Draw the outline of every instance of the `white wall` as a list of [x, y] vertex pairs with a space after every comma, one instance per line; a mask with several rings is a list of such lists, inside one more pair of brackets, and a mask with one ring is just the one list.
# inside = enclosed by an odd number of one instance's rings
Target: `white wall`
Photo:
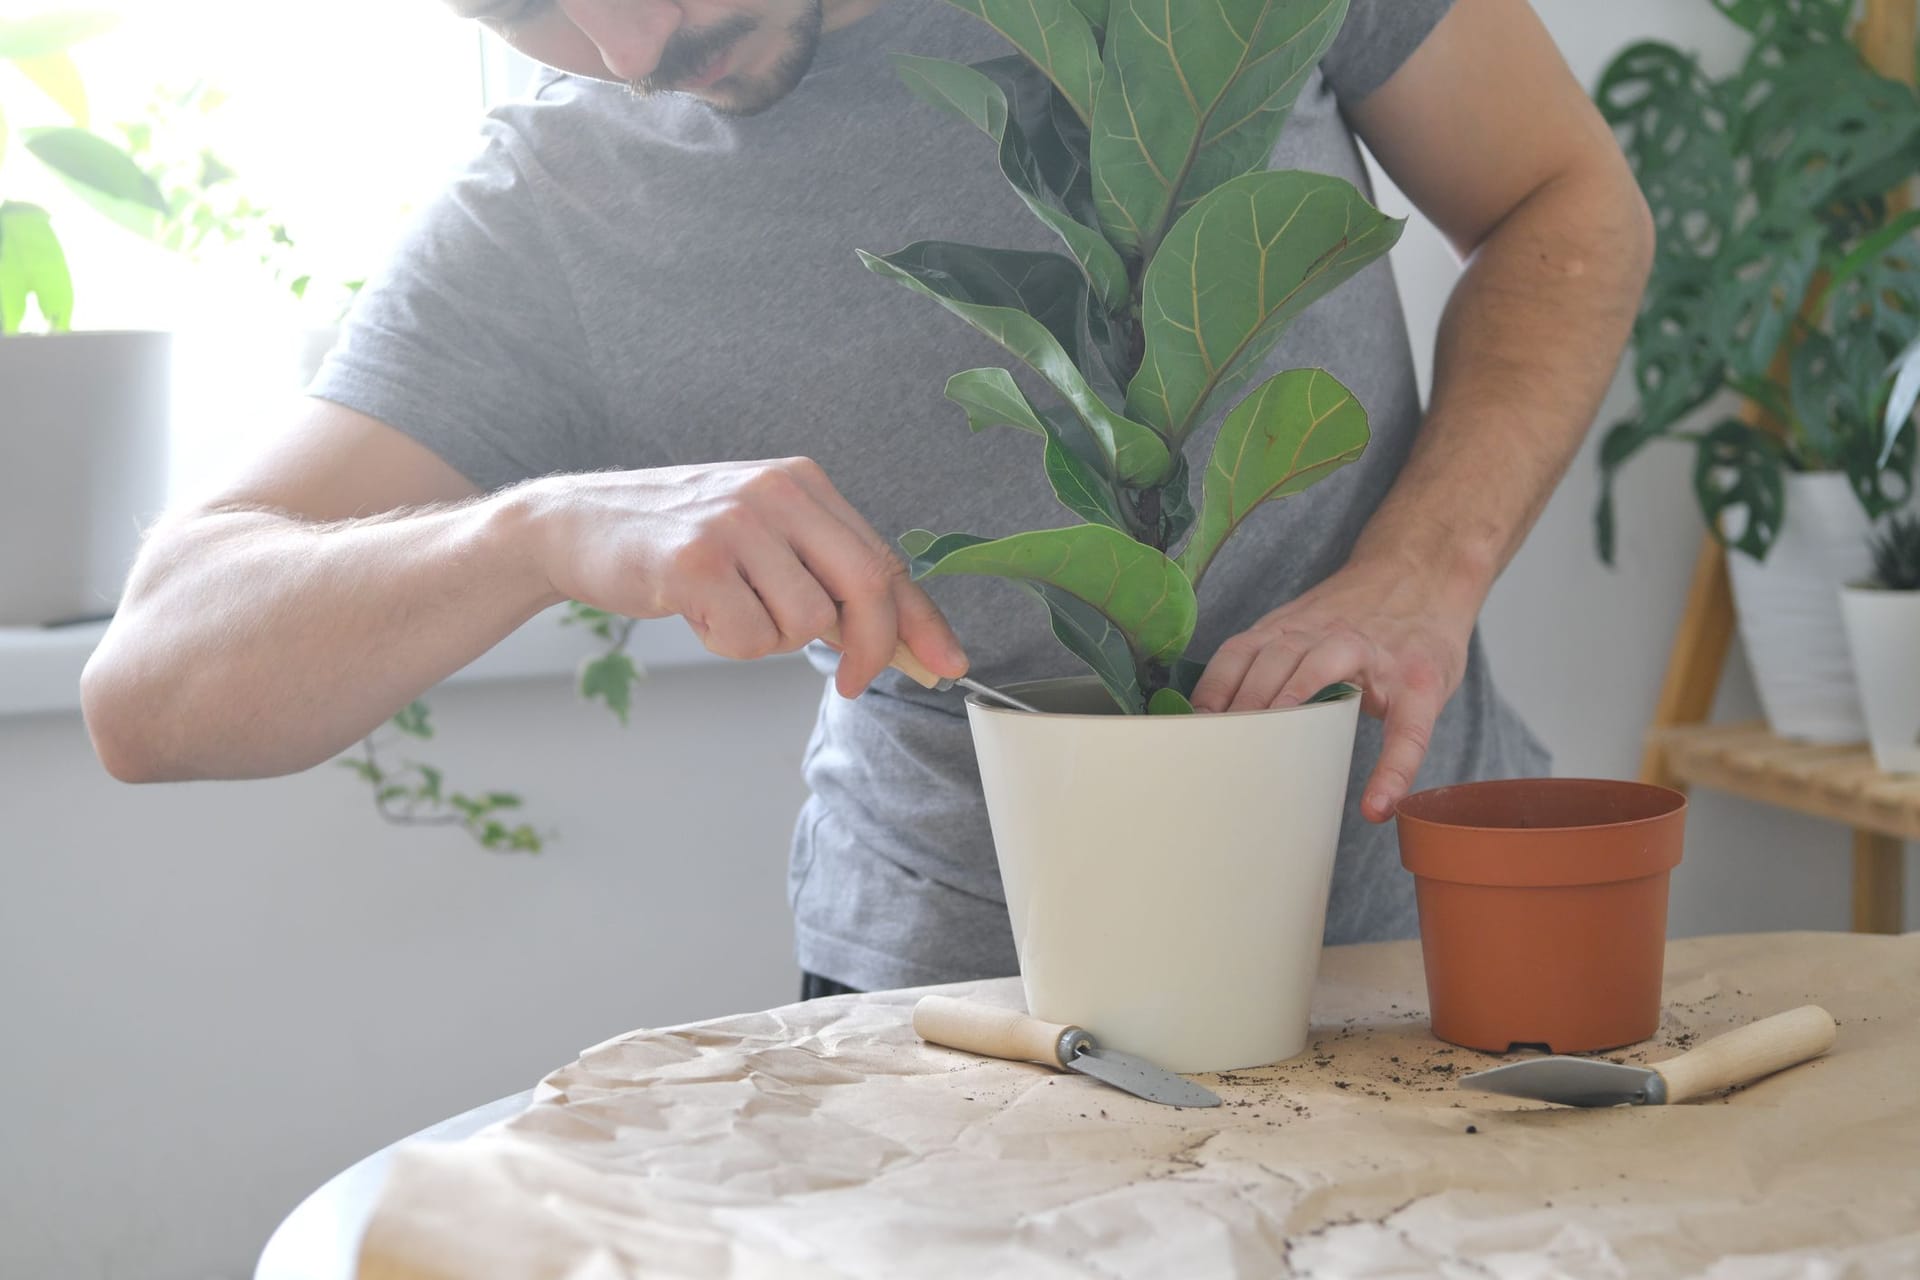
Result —
[[[0, 718], [0, 1093], [10, 1103], [0, 1165], [0, 1276], [243, 1277], [277, 1219], [330, 1174], [387, 1141], [465, 1108], [523, 1088], [585, 1046], [621, 1031], [783, 1002], [794, 988], [783, 886], [786, 838], [800, 795], [796, 766], [819, 686], [800, 662], [665, 670], [638, 697], [631, 731], [572, 699], [560, 679], [463, 686], [438, 692], [436, 756], [459, 781], [514, 786], [564, 835], [539, 859], [482, 855], [457, 834], [389, 829], [370, 815], [357, 782], [336, 768], [269, 782], [127, 789], [100, 774], [75, 715]], [[1507, 691], [1556, 751], [1560, 773], [1632, 775], [1699, 534], [1679, 457], [1636, 465], [1622, 489], [1621, 569], [1604, 571], [1591, 553], [1592, 459], [1582, 458], [1487, 609], [1486, 631]], [[1699, 795], [1673, 897], [1674, 932], [1846, 927], [1849, 871], [1844, 833], [1735, 801]], [[1628, 37], [1653, 30], [1724, 45], [1722, 24], [1703, 1], [1541, 2], [1583, 83]], [[1397, 257], [1422, 360], [1454, 266], [1430, 231], [1415, 227]], [[1722, 715], [1753, 715], [1751, 687], [1736, 656], [1722, 692]]]

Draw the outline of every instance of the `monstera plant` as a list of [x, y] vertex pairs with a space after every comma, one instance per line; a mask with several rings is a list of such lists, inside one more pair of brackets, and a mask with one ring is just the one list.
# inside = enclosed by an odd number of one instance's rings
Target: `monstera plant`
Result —
[[[933, 241], [861, 258], [871, 270], [925, 295], [1001, 345], [1034, 375], [1039, 402], [1002, 366], [956, 372], [945, 389], [975, 431], [1008, 426], [1040, 436], [1046, 477], [1073, 524], [994, 537], [915, 530], [901, 537], [917, 578], [979, 573], [1013, 580], [1044, 601], [1055, 633], [1128, 713], [1185, 711], [1201, 665], [1184, 657], [1196, 623], [1196, 588], [1227, 540], [1259, 503], [1300, 491], [1358, 456], [1368, 441], [1367, 415], [1352, 393], [1322, 369], [1277, 372], [1247, 389], [1294, 316], [1392, 247], [1402, 229], [1345, 181], [1309, 172], [1267, 170], [1268, 159], [1298, 91], [1344, 22], [1345, 0], [1226, 0], [1192, 5], [1110, 0], [953, 0], [1004, 36], [1019, 54], [970, 65], [900, 54], [895, 68], [917, 97], [978, 127], [998, 149], [999, 168], [1024, 203], [1061, 240], [1061, 252], [1033, 252]], [[1196, 496], [1183, 448], [1201, 427], [1225, 414]]]
[[[1615, 533], [1612, 482], [1621, 465], [1657, 438], [1685, 441], [1695, 449], [1695, 489], [1713, 535], [1756, 558], [1764, 557], [1782, 526], [1788, 472], [1843, 472], [1869, 517], [1899, 506], [1909, 497], [1917, 443], [1910, 423], [1920, 390], [1920, 212], [1898, 213], [1896, 193], [1920, 173], [1920, 104], [1910, 86], [1872, 71], [1847, 36], [1851, 0], [1712, 0], [1727, 17], [1753, 34], [1751, 48], [1737, 72], [1714, 80], [1685, 52], [1658, 41], [1632, 44], [1609, 64], [1596, 91], [1600, 108], [1619, 133], [1658, 224], [1657, 261], [1633, 337], [1638, 406], [1605, 435], [1600, 455], [1603, 484], [1596, 529], [1600, 556], [1611, 562]], [[1761, 412], [1698, 423], [1696, 412], [1723, 389], [1741, 393]]]

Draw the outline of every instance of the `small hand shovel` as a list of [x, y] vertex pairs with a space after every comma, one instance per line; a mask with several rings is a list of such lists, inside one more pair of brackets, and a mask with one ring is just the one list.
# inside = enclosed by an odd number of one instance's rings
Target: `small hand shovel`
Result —
[[1462, 1076], [1461, 1085], [1478, 1090], [1581, 1107], [1680, 1103], [1747, 1083], [1824, 1054], [1834, 1043], [1837, 1028], [1830, 1014], [1818, 1006], [1808, 1005], [1755, 1022], [1707, 1041], [1675, 1057], [1645, 1068], [1586, 1058], [1549, 1055]]
[[1221, 1105], [1221, 1099], [1209, 1090], [1139, 1058], [1100, 1047], [1091, 1035], [1079, 1027], [1047, 1022], [1018, 1011], [939, 996], [925, 996], [917, 1003], [913, 1015], [914, 1030], [926, 1041], [977, 1054], [1077, 1071], [1146, 1100], [1177, 1107], [1209, 1107]]
[[[936, 674], [922, 664], [903, 639], [898, 645], [889, 666], [928, 689], [937, 692], [946, 692], [958, 686], [993, 701], [1021, 711], [1038, 713], [1038, 707], [968, 677], [946, 678]], [[843, 648], [839, 631], [835, 625], [821, 636], [822, 640], [835, 649]]]

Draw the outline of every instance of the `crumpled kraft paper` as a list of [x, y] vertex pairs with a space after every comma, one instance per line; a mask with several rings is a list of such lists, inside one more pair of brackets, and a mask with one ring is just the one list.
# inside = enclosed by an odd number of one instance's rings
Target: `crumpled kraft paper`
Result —
[[[1823, 1003], [1841, 1024], [1832, 1053], [1716, 1100], [1677, 1106], [1578, 1111], [1461, 1090], [1453, 1077], [1498, 1061], [1431, 1038], [1417, 943], [1327, 949], [1322, 964], [1311, 1052], [1281, 1065], [1202, 1079], [1226, 1099], [1223, 1108], [1181, 1111], [1138, 1100], [1083, 1077], [923, 1045], [907, 1024], [918, 991], [847, 997], [613, 1039], [549, 1076], [530, 1110], [463, 1143], [402, 1151], [365, 1236], [359, 1274], [368, 1280], [503, 1276], [601, 1280], [613, 1277], [1155, 1276], [1830, 1277], [1920, 1277], [1920, 937], [1787, 933], [1677, 941], [1669, 949], [1663, 1025], [1656, 1040], [1612, 1056], [1637, 1063], [1670, 1056], [1695, 1040], [1806, 1002]], [[1017, 1006], [1021, 989], [1011, 980], [941, 989]]]

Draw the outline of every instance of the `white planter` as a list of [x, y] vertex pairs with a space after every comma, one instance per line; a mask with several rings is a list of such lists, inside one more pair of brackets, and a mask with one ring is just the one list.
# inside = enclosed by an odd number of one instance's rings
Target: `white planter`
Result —
[[147, 332], [77, 332], [0, 337], [0, 560], [0, 626], [34, 626], [108, 615], [116, 606], [143, 529], [163, 510], [167, 495], [171, 335]]
[[1920, 773], [1920, 591], [1893, 591], [1847, 585], [1841, 592], [1842, 612], [1859, 685], [1875, 762], [1881, 770], [1900, 773]]
[[1030, 1013], [1086, 1028], [1102, 1043], [1184, 1073], [1225, 1070], [1280, 1061], [1303, 1051], [1359, 706], [1359, 698], [1273, 711], [1168, 717], [1120, 716], [1095, 680], [1085, 678], [1020, 685], [1020, 695], [1055, 714], [1038, 715], [967, 702]]
[[1867, 540], [1871, 524], [1844, 475], [1837, 473], [1798, 473], [1787, 476], [1784, 523], [1764, 563], [1736, 551], [1728, 559], [1741, 637], [1769, 726], [1777, 735], [1814, 743], [1861, 742], [1867, 735], [1844, 628], [1836, 604], [1836, 592], [1846, 583], [1868, 577], [1873, 569]]

